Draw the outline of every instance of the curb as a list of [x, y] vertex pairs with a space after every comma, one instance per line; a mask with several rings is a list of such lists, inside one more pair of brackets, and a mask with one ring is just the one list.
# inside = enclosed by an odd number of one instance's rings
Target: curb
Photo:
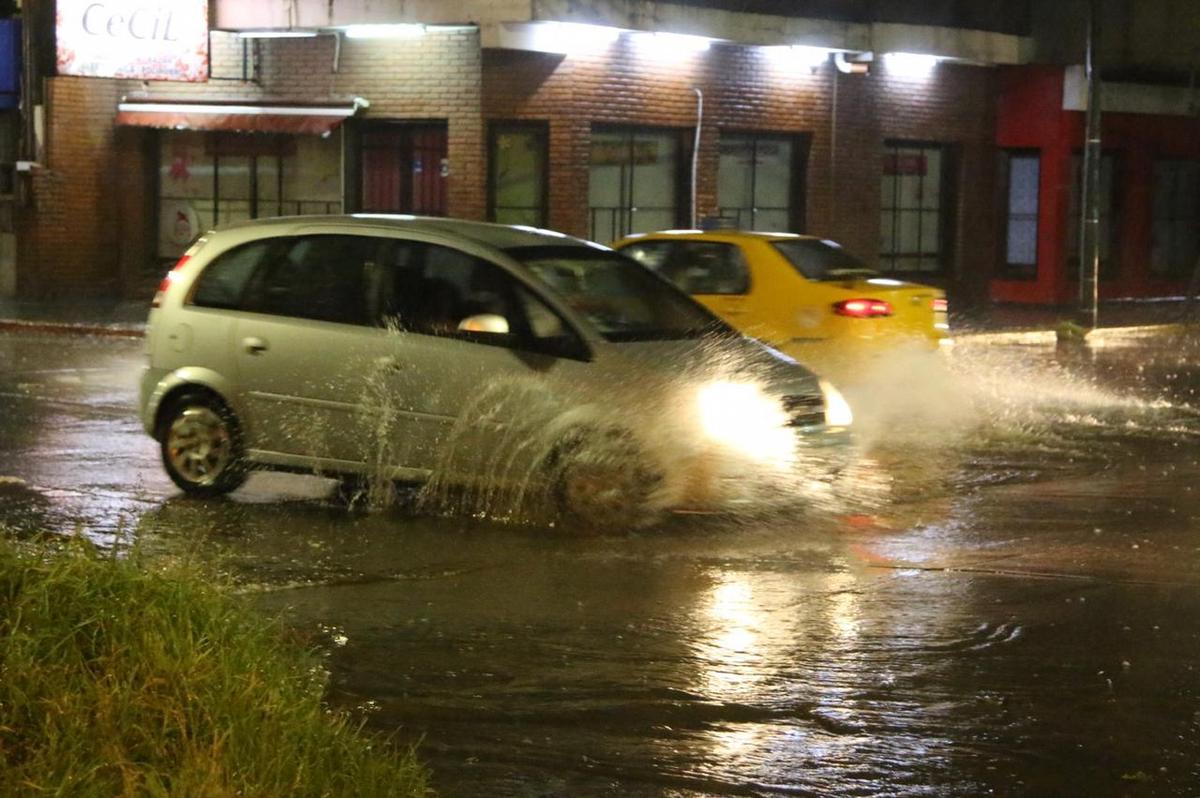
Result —
[[142, 338], [145, 334], [144, 328], [97, 325], [78, 323], [0, 319], [0, 332], [36, 333], [131, 338]]
[[[1026, 330], [962, 331], [952, 334], [956, 345], [987, 344], [1043, 345], [1058, 343], [1058, 332], [1054, 329], [1024, 329]], [[1178, 333], [1190, 329], [1189, 325], [1175, 322], [1095, 328], [1086, 334], [1086, 342], [1103, 344], [1105, 340]]]

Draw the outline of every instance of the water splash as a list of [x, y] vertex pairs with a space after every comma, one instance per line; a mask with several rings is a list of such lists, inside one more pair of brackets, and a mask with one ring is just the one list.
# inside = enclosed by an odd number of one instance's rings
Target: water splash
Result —
[[1128, 389], [1112, 389], [1102, 384], [1090, 364], [1076, 364], [1068, 357], [1055, 357], [1052, 350], [1030, 352], [1029, 348], [969, 346], [937, 354], [916, 350], [895, 349], [849, 379], [845, 390], [856, 412], [856, 430], [864, 444], [942, 449], [1014, 439], [1028, 442], [1066, 426], [1126, 427], [1141, 423], [1157, 427], [1168, 417], [1189, 413], [1187, 408], [1160, 396], [1146, 397]]
[[[631, 360], [604, 368], [603, 382], [567, 382], [552, 376], [525, 376], [491, 381], [470, 403], [451, 432], [433, 476], [421, 494], [421, 507], [431, 511], [521, 522], [552, 523], [565, 518], [576, 524], [623, 528], [643, 527], [661, 519], [668, 510], [689, 509], [723, 513], [760, 512], [785, 505], [824, 509], [839, 501], [836, 477], [851, 457], [846, 446], [819, 446], [787, 426], [786, 415], [760, 412], [763, 407], [782, 408], [781, 398], [741, 345], [734, 347], [720, 341], [707, 341], [678, 369], [665, 374], [660, 362]], [[732, 438], [713, 435], [711, 409], [701, 400], [712, 387], [735, 386], [749, 417], [724, 418], [736, 434]]]

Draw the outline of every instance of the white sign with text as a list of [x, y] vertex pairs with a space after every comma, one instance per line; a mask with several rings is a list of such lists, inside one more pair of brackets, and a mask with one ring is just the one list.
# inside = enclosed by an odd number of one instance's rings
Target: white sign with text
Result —
[[199, 82], [207, 80], [209, 58], [208, 35], [208, 0], [58, 0], [56, 22], [58, 74], [69, 75]]

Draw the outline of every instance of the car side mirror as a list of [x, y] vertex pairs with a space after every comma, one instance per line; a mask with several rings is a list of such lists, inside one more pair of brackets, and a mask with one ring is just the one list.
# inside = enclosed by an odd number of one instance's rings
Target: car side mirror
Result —
[[508, 334], [510, 330], [509, 324], [506, 318], [500, 315], [492, 313], [483, 313], [469, 316], [458, 323], [457, 330], [465, 332], [474, 332], [498, 334]]

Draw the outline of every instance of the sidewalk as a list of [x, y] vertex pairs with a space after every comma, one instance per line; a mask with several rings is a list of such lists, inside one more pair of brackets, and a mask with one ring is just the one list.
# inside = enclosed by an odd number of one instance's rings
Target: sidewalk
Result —
[[[1080, 316], [1074, 308], [1005, 304], [992, 304], [952, 315], [951, 325], [954, 335], [985, 334], [991, 332], [1054, 331], [1065, 323], [1079, 323]], [[1161, 299], [1130, 299], [1105, 301], [1100, 304], [1097, 315], [1097, 328], [1117, 328], [1146, 327], [1177, 324], [1187, 321], [1200, 322], [1200, 301], [1194, 302], [1190, 308], [1182, 297]]]
[[[137, 337], [144, 335], [150, 299], [33, 301], [0, 299], [0, 330]], [[956, 338], [984, 338], [998, 334], [1041, 333], [1051, 337], [1064, 323], [1076, 320], [1074, 309], [1033, 306], [995, 304], [971, 309], [951, 316], [951, 335]], [[1158, 300], [1116, 300], [1102, 303], [1098, 313], [1098, 328], [1118, 328], [1159, 327], [1183, 322], [1187, 308], [1183, 299]], [[1190, 322], [1200, 324], [1200, 303], [1190, 308]]]
[[83, 300], [31, 301], [0, 298], [0, 331], [19, 331], [117, 336], [122, 337], [141, 337], [144, 333], [150, 306], [149, 300]]

